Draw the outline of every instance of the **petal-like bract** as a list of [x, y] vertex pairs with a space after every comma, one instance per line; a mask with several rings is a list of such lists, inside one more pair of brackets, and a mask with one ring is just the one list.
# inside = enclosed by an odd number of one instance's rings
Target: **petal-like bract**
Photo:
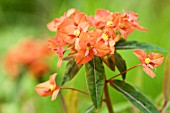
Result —
[[144, 71], [145, 72], [151, 77], [154, 78], [156, 76], [154, 72], [151, 70], [154, 68], [161, 65], [162, 64], [164, 59], [163, 55], [160, 55], [162, 54], [151, 52], [148, 56], [144, 50], [134, 50], [133, 53], [137, 56], [141, 63]]

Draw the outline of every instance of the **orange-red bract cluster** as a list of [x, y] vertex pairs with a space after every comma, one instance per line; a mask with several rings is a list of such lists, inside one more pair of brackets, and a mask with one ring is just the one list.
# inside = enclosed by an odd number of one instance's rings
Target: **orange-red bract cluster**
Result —
[[123, 11], [125, 12], [122, 14], [118, 12], [114, 13], [107, 11], [109, 10], [100, 9], [96, 10], [96, 12], [94, 16], [87, 16], [86, 14], [75, 9], [70, 9], [62, 16], [60, 18], [56, 18], [49, 23], [47, 25], [48, 29], [53, 32], [56, 32], [56, 37], [49, 40], [49, 44], [51, 49], [57, 54], [59, 55], [58, 66], [59, 67], [61, 66], [64, 53], [68, 50], [70, 51], [68, 55], [72, 55], [75, 56], [76, 62], [78, 64], [84, 64], [88, 62], [93, 59], [94, 55], [101, 57], [106, 55], [109, 54], [114, 54], [115, 49], [115, 45], [122, 37], [127, 38], [129, 34], [133, 32], [134, 30], [149, 31], [143, 27], [139, 26], [138, 16], [136, 13]]
[[28, 68], [32, 74], [36, 77], [38, 77], [42, 75], [43, 73], [48, 71], [48, 66], [46, 62], [45, 61], [47, 57], [49, 54], [48, 44], [44, 41], [32, 40], [22, 40], [20, 43], [11, 48], [9, 52], [7, 54], [5, 58], [5, 61], [6, 69], [10, 76], [16, 77], [20, 74], [22, 70], [20, 69], [24, 68]]

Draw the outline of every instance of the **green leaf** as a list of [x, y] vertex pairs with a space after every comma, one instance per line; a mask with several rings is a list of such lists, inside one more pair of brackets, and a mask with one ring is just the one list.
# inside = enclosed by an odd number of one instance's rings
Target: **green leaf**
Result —
[[110, 54], [102, 58], [102, 61], [113, 71], [115, 71], [115, 64], [114, 55], [110, 55]]
[[165, 65], [164, 75], [163, 82], [163, 92], [165, 100], [165, 101], [169, 101], [168, 100], [170, 97], [170, 55], [168, 55], [165, 62], [166, 62]]
[[71, 60], [67, 63], [66, 70], [63, 77], [62, 85], [63, 85], [68, 81], [74, 78], [74, 77], [78, 72], [82, 66], [76, 64], [75, 60], [73, 59]]
[[105, 76], [104, 67], [100, 58], [95, 56], [91, 61], [85, 64], [85, 70], [86, 74], [87, 84], [91, 99], [95, 108], [99, 108], [101, 104], [102, 100], [103, 93], [105, 81]]
[[167, 52], [168, 51], [160, 47], [153, 44], [146, 43], [144, 42], [130, 41], [123, 40], [118, 42], [117, 42], [115, 46], [117, 50], [120, 49], [118, 50], [125, 49], [137, 49], [150, 50], [155, 51], [155, 50], [163, 52]]
[[134, 87], [122, 81], [118, 80], [112, 80], [114, 81], [110, 83], [113, 88], [114, 88], [121, 93], [135, 106], [142, 112], [145, 113], [159, 113], [159, 112], [153, 104], [143, 95], [140, 92], [136, 91], [136, 89]]
[[[127, 69], [125, 60], [121, 57], [121, 55], [116, 52], [114, 54], [116, 67], [118, 68], [119, 72], [123, 72], [127, 70], [125, 69]], [[122, 75], [123, 81], [126, 77], [126, 73], [123, 73]]]

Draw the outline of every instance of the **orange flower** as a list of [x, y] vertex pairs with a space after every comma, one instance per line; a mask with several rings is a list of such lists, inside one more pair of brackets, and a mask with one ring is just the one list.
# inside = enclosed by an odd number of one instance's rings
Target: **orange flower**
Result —
[[57, 34], [61, 35], [56, 37], [57, 38], [62, 38], [62, 41], [63, 39], [66, 43], [70, 44], [73, 44], [75, 41], [77, 37], [78, 39], [82, 31], [85, 32], [87, 32], [88, 31], [90, 27], [90, 23], [87, 18], [85, 14], [81, 13], [76, 14], [73, 18], [74, 19], [68, 19], [66, 20], [62, 23], [61, 24], [58, 28], [58, 32]]
[[138, 19], [138, 15], [137, 14], [132, 12], [128, 12], [124, 11], [124, 14], [120, 16], [122, 17], [119, 18], [119, 22], [117, 26], [115, 27], [118, 29], [122, 36], [125, 36], [123, 37], [127, 38], [127, 36], [135, 30], [139, 30], [147, 32], [148, 30], [143, 27], [139, 25], [139, 21], [136, 19]]
[[59, 85], [58, 87], [55, 80], [57, 75], [56, 72], [55, 74], [51, 75], [49, 80], [45, 82], [38, 84], [35, 89], [37, 93], [41, 96], [52, 96], [51, 102], [52, 100], [53, 102], [56, 98], [60, 90], [60, 89]]
[[50, 31], [55, 32], [57, 31], [58, 27], [66, 18], [65, 14], [64, 16], [59, 17], [61, 18], [56, 18], [52, 20], [52, 21], [47, 24], [47, 27]]
[[138, 20], [137, 21], [138, 17], [138, 14], [133, 12], [128, 12], [124, 11], [123, 19], [126, 21], [130, 22], [131, 23], [131, 27], [134, 29], [143, 31], [147, 32], [149, 31], [145, 28], [139, 25], [140, 24]]
[[79, 64], [84, 64], [88, 62], [93, 59], [94, 55], [99, 56], [104, 56], [110, 52], [110, 51], [109, 47], [102, 42], [103, 41], [96, 42], [98, 37], [101, 35], [100, 33], [95, 30], [89, 33], [86, 33], [82, 32], [80, 36], [79, 45], [80, 49], [78, 51], [76, 58], [76, 63]]
[[64, 20], [68, 18], [71, 18], [76, 14], [78, 13], [81, 12], [73, 8], [71, 9], [69, 9], [64, 15], [64, 16], [59, 17], [61, 18], [56, 18], [52, 20], [52, 21], [47, 24], [47, 27], [50, 31], [55, 32], [57, 31], [58, 27]]
[[57, 54], [59, 55], [58, 59], [57, 68], [60, 68], [62, 64], [63, 54], [64, 56], [65, 50], [62, 46], [63, 46], [63, 44], [59, 42], [54, 38], [50, 39], [49, 40], [49, 48]]
[[[113, 35], [112, 36], [113, 31], [112, 33], [111, 28], [110, 30], [106, 29], [102, 31], [103, 30], [96, 29], [95, 34], [99, 34], [98, 38], [99, 37], [97, 40], [97, 42], [101, 41], [110, 48], [111, 51], [110, 54], [114, 54], [115, 51], [115, 47], [114, 46], [116, 42], [115, 41], [112, 37]], [[96, 33], [97, 32], [99, 33]]]
[[133, 51], [134, 53], [138, 58], [142, 64], [143, 69], [150, 77], [154, 78], [156, 76], [154, 72], [151, 70], [154, 68], [161, 65], [164, 59], [163, 55], [157, 53], [151, 52], [148, 56], [145, 51], [141, 50], [135, 50]]
[[105, 28], [106, 22], [107, 24], [108, 18], [109, 18], [111, 14], [108, 10], [102, 9], [98, 9], [98, 11], [97, 9], [94, 17], [89, 17], [89, 19], [92, 24], [95, 28], [102, 29], [104, 26]]

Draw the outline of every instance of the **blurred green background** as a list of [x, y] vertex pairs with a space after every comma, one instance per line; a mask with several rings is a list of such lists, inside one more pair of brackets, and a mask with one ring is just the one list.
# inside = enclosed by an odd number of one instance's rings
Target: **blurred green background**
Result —
[[[170, 14], [169, 16], [170, 8], [170, 0], [139, 0], [141, 1], [133, 0], [66, 0], [0, 0], [0, 63], [1, 61], [0, 68], [0, 113], [64, 113], [59, 97], [54, 103], [50, 101], [51, 97], [41, 98], [43, 97], [38, 96], [34, 89], [37, 83], [36, 79], [31, 77], [28, 73], [25, 74], [20, 85], [19, 89], [22, 94], [18, 96], [13, 94], [13, 90], [15, 90], [15, 81], [10, 79], [5, 71], [4, 66], [4, 58], [9, 48], [16, 44], [20, 39], [32, 36], [39, 38], [40, 37], [46, 37], [47, 39], [56, 35], [47, 30], [46, 24], [56, 17], [62, 16], [64, 12], [71, 8], [75, 8], [89, 15], [94, 15], [96, 9], [103, 8], [111, 11], [112, 12], [122, 12], [123, 9], [129, 11], [133, 11], [138, 13], [141, 24], [151, 32], [144, 32], [136, 31], [130, 35], [129, 34], [128, 40], [136, 40], [142, 42], [146, 42], [154, 44], [162, 47], [169, 51], [170, 49]], [[146, 96], [153, 102], [156, 103], [161, 95], [162, 89], [162, 79], [164, 71], [164, 64], [155, 70], [157, 76], [153, 79], [152, 79], [144, 73], [140, 67], [137, 68], [127, 73], [127, 81], [134, 86]], [[129, 113], [132, 108], [122, 95], [116, 92], [111, 88], [109, 87], [112, 102], [115, 110], [121, 113], [123, 112], [119, 110], [125, 109], [124, 113]], [[84, 73], [84, 69], [83, 67], [76, 77], [71, 81], [66, 86], [75, 88], [87, 91], [86, 82]], [[128, 68], [140, 62], [138, 60], [134, 55], [131, 50], [126, 50], [124, 51], [118, 51], [126, 61]], [[83, 113], [91, 104], [90, 99], [82, 94], [78, 94], [78, 100], [76, 104], [78, 105], [78, 113]], [[57, 80], [60, 85], [61, 79], [65, 69], [66, 63], [65, 61], [59, 71], [56, 67], [57, 57], [55, 56], [51, 56], [50, 64], [55, 72], [59, 73]], [[112, 73], [108, 68], [106, 71], [107, 78], [114, 75], [119, 72]], [[100, 113], [108, 113], [104, 103], [100, 112]], [[64, 95], [69, 95], [69, 91], [63, 91]], [[166, 57], [167, 53], [161, 53]], [[48, 76], [43, 79], [47, 80], [49, 76]]]

